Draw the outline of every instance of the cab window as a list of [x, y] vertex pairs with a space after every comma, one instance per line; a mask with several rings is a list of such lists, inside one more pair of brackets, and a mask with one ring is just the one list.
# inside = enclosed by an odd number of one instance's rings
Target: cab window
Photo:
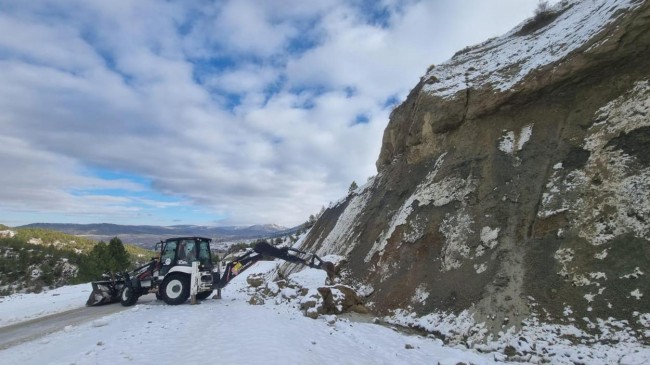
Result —
[[177, 241], [169, 241], [165, 243], [161, 257], [161, 262], [163, 266], [161, 273], [163, 275], [168, 271], [170, 266], [174, 264], [174, 261], [176, 257]]
[[199, 258], [200, 264], [207, 267], [211, 267], [212, 265], [210, 251], [209, 246], [209, 242], [205, 241], [201, 241], [200, 243], [199, 241]]
[[180, 265], [191, 265], [192, 262], [197, 260], [195, 252], [196, 252], [195, 241], [193, 240], [182, 240], [179, 242], [178, 253], [178, 259], [177, 263]]

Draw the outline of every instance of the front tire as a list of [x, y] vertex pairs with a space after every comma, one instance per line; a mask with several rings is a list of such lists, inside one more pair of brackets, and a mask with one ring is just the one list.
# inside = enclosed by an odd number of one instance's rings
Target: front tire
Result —
[[178, 305], [184, 303], [189, 298], [190, 292], [190, 279], [189, 275], [177, 273], [172, 273], [165, 278], [161, 287], [162, 296], [164, 301], [169, 305]]
[[120, 296], [120, 301], [123, 306], [130, 306], [134, 305], [137, 301], [138, 300], [138, 296], [134, 289], [132, 287], [125, 285], [122, 290]]

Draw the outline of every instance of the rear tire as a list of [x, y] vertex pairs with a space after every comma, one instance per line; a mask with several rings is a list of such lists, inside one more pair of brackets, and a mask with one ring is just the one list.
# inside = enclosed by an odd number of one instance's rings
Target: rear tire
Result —
[[138, 300], [138, 296], [135, 292], [135, 291], [132, 287], [125, 285], [122, 290], [120, 294], [120, 301], [123, 306], [130, 306], [134, 305], [137, 301]]
[[199, 300], [204, 300], [208, 298], [212, 293], [212, 290], [208, 291], [202, 292], [196, 294], [196, 299]]
[[160, 289], [164, 302], [170, 305], [178, 305], [184, 303], [189, 298], [190, 292], [190, 278], [188, 274], [172, 273], [165, 278]]

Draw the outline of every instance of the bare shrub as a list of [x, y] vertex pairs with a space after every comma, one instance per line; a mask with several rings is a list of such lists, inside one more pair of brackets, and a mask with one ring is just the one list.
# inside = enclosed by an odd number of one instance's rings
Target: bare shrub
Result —
[[551, 8], [548, 1], [544, 0], [540, 0], [535, 10], [535, 17], [538, 18], [543, 17], [549, 13]]

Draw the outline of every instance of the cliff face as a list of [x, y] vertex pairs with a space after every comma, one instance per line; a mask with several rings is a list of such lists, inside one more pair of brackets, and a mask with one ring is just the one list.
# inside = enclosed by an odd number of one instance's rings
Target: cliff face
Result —
[[347, 256], [347, 280], [367, 287], [371, 304], [377, 313], [386, 314], [396, 308], [408, 308], [418, 314], [468, 311], [494, 331], [535, 314], [550, 322], [615, 317], [637, 323], [639, 313], [650, 313], [650, 158], [650, 2], [630, 0], [563, 1], [549, 12], [528, 20], [508, 34], [460, 52], [444, 64], [431, 68], [401, 105], [392, 112], [377, 165], [379, 174], [341, 202], [325, 211], [300, 248], [323, 255], [334, 254]]

